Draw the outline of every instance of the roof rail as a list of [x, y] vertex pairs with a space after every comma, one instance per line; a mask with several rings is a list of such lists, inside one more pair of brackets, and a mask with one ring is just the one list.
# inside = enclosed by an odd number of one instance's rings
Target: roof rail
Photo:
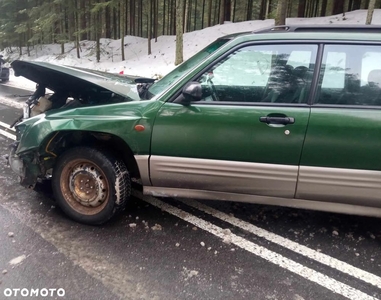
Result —
[[328, 31], [337, 32], [351, 32], [356, 33], [354, 32], [365, 33], [381, 33], [381, 25], [354, 25], [348, 24], [344, 25], [328, 24], [313, 24], [309, 25], [289, 25], [275, 26], [252, 32], [255, 33], [260, 33], [283, 32], [330, 32]]

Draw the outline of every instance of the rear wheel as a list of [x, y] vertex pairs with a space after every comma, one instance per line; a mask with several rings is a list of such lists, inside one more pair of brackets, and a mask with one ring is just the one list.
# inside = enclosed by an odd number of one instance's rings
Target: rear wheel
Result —
[[131, 187], [130, 177], [127, 169], [123, 161], [117, 158], [112, 154], [88, 147], [77, 147], [68, 150], [60, 156], [53, 171], [52, 182], [53, 192], [58, 205], [68, 216], [78, 222], [92, 225], [101, 224], [107, 221], [118, 212], [124, 209], [127, 201], [130, 197]]

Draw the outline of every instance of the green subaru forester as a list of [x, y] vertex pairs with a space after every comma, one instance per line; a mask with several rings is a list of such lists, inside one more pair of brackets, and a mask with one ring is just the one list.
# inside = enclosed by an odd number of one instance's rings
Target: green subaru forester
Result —
[[123, 210], [130, 196], [132, 180], [140, 182], [146, 195], [249, 202], [381, 217], [381, 26], [285, 26], [254, 32], [249, 32], [222, 37], [201, 51], [157, 82], [144, 78], [133, 78], [93, 71], [18, 60], [12, 63], [16, 74], [37, 82], [38, 88], [25, 105], [24, 116], [16, 126], [18, 139], [11, 147], [9, 162], [12, 168], [20, 177], [21, 185], [33, 188], [48, 181], [52, 186], [55, 199], [63, 211], [75, 221], [90, 224], [99, 224], [108, 220], [117, 212]]

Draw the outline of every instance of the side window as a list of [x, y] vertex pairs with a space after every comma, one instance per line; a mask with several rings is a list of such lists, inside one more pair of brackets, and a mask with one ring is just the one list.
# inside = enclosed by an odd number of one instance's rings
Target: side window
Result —
[[342, 105], [356, 105], [381, 106], [381, 46], [351, 45], [329, 45], [325, 47], [321, 71], [319, 79], [319, 88], [315, 102], [319, 104]]
[[322, 82], [322, 89], [343, 89], [345, 85], [345, 70], [347, 55], [343, 52], [329, 52], [327, 54], [326, 61], [324, 65], [324, 70]]
[[306, 103], [309, 91], [316, 58], [317, 45], [292, 45], [272, 45], [250, 46], [244, 47], [232, 53], [222, 60], [216, 63], [197, 79], [202, 85], [203, 97], [203, 101], [246, 102], [293, 103]]

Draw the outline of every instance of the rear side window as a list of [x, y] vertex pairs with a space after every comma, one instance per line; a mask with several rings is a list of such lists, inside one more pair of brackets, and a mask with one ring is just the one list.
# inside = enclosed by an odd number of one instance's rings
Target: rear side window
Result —
[[322, 65], [319, 80], [319, 86], [316, 98], [315, 103], [321, 104], [351, 106], [351, 105], [360, 106], [381, 106], [381, 46], [351, 45], [329, 45], [325, 47]]

